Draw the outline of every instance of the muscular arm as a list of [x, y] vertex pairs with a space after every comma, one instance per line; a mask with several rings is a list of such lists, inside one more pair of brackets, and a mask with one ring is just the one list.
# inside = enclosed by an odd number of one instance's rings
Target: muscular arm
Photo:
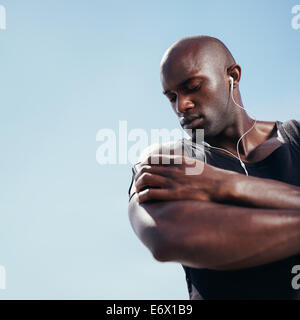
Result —
[[300, 210], [274, 209], [263, 209], [240, 207], [209, 202], [190, 200], [171, 201], [139, 204], [135, 194], [129, 203], [129, 215], [132, 226], [140, 240], [149, 248], [156, 259], [160, 261], [172, 261], [196, 268], [207, 268], [219, 270], [239, 269], [269, 263], [300, 253]]
[[273, 180], [249, 177], [206, 165], [201, 175], [185, 175], [185, 164], [173, 166], [149, 165], [142, 165], [135, 178], [133, 188], [138, 192], [131, 199], [129, 207], [129, 215], [132, 226], [140, 240], [148, 247], [157, 260], [178, 262], [191, 267], [217, 269], [239, 269], [273, 262], [300, 253], [300, 223], [299, 188], [294, 186]]
[[226, 188], [226, 199], [224, 199], [236, 204], [253, 207], [280, 209], [300, 209], [300, 187], [281, 182], [275, 180], [252, 177], [248, 177], [243, 175], [238, 175], [230, 177], [231, 181], [228, 182]]
[[[205, 164], [203, 172], [199, 175], [185, 175], [184, 170], [177, 170], [176, 167], [168, 167], [158, 166], [149, 168], [143, 167], [137, 176], [137, 185], [140, 197], [143, 202], [155, 199], [160, 200], [208, 200], [214, 202], [227, 204], [228, 203], [243, 206], [260, 208], [279, 209], [300, 209], [300, 187], [271, 179], [267, 179], [239, 174], [234, 172], [221, 169]], [[163, 198], [157, 198], [156, 194], [162, 197], [162, 192], [152, 190], [152, 196], [143, 192], [143, 188], [149, 189], [152, 185], [165, 187], [170, 192]], [[157, 178], [160, 174], [160, 179]]]

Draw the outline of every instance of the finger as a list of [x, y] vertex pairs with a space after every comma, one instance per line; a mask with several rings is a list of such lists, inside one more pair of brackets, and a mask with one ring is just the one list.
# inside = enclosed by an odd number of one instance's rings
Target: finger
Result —
[[165, 189], [151, 189], [151, 188], [142, 191], [138, 193], [138, 199], [139, 203], [141, 203], [153, 200], [167, 201], [176, 200], [177, 196], [174, 192], [173, 190]]
[[167, 178], [159, 175], [148, 173], [142, 173], [144, 174], [140, 175], [135, 184], [137, 192], [141, 191], [143, 188], [150, 187], [148, 188], [155, 187], [166, 187], [168, 183], [168, 182]]
[[161, 167], [160, 166], [156, 166], [144, 165], [142, 166], [140, 165], [134, 178], [136, 182], [143, 174], [147, 173], [151, 174], [155, 174], [159, 175], [162, 171]]
[[175, 174], [178, 169], [175, 167], [170, 167], [162, 165], [156, 165], [152, 166], [148, 165], [143, 165], [135, 175], [135, 181], [137, 181], [142, 175], [146, 173], [153, 174], [166, 177], [172, 178]]
[[175, 155], [157, 154], [151, 154], [140, 164], [143, 165], [167, 165], [165, 166], [172, 165], [180, 164], [184, 163], [184, 157], [179, 155]]

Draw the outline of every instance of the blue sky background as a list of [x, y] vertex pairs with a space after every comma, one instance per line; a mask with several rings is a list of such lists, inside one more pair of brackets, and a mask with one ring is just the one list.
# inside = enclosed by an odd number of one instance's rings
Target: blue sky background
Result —
[[244, 105], [261, 120], [277, 120], [300, 119], [299, 65], [300, 31], [291, 28], [292, 7], [300, 2], [290, 0], [270, 1], [237, 0], [183, 1], [130, 1], [0, 0], [7, 10], [7, 31], [0, 31], [0, 143], [1, 147], [0, 176], [0, 265], [5, 266], [7, 274], [7, 290], [0, 290], [0, 299], [189, 299], [182, 266], [175, 263], [158, 263], [140, 242], [131, 228], [127, 214], [127, 193], [131, 178], [130, 164], [101, 166], [94, 160], [99, 143], [95, 138], [98, 130], [104, 128], [118, 129], [118, 120], [128, 120], [128, 128], [179, 128], [177, 121], [166, 99], [161, 93], [159, 78], [159, 62], [164, 51], [176, 40], [188, 35], [207, 34], [220, 38], [230, 49], [243, 70], [241, 88]]

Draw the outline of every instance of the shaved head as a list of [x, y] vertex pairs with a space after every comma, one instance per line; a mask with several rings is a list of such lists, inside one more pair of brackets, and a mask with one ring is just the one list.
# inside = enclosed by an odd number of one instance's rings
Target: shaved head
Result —
[[176, 72], [178, 72], [178, 63], [188, 72], [194, 71], [195, 69], [202, 70], [207, 64], [219, 71], [227, 71], [228, 68], [236, 63], [231, 53], [222, 41], [216, 38], [208, 36], [195, 36], [184, 38], [174, 43], [164, 54], [160, 65], [162, 75], [166, 74], [175, 65], [177, 65]]
[[[240, 110], [230, 102], [230, 76], [234, 81], [234, 93], [239, 99], [239, 91], [238, 86], [241, 75], [241, 67], [237, 65], [233, 56], [224, 43], [214, 37], [206, 36], [195, 36], [182, 39], [176, 42], [164, 53], [160, 66], [160, 73], [163, 92], [170, 100], [173, 110], [177, 115], [182, 126], [189, 129], [204, 128], [206, 136], [215, 136], [219, 134], [228, 126], [234, 122]], [[197, 118], [194, 122], [189, 124], [190, 120]]]

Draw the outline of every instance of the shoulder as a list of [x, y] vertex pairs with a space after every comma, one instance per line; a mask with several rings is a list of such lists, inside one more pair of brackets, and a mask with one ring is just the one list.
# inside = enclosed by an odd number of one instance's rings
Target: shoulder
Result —
[[293, 145], [297, 147], [297, 151], [300, 147], [300, 120], [297, 120], [294, 119], [290, 120], [283, 122], [282, 123], [279, 129], [280, 129], [280, 133], [281, 133], [285, 141], [292, 144], [290, 145]]

